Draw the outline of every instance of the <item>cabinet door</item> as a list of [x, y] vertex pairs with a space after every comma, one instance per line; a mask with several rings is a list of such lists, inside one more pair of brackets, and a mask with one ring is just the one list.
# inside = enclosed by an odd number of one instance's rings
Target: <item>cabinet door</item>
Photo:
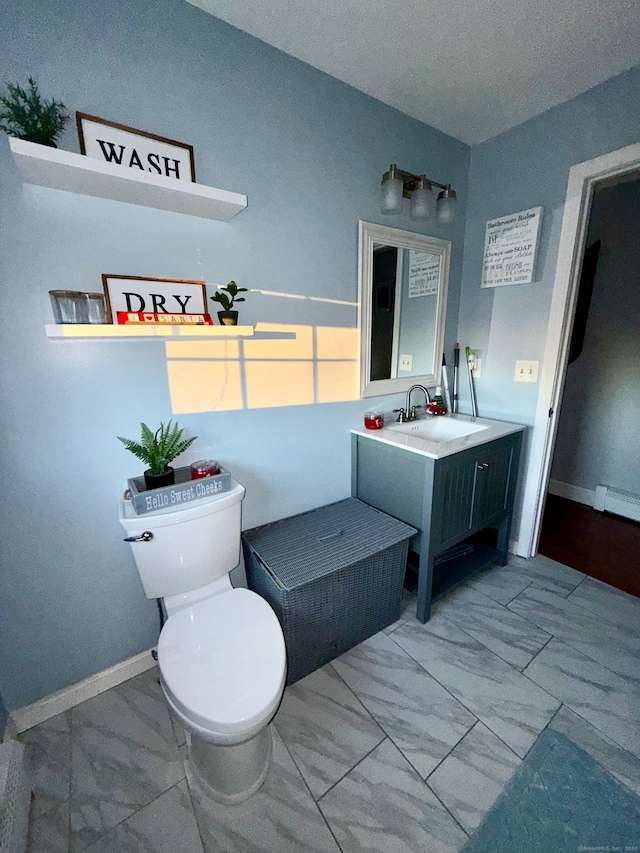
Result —
[[474, 456], [459, 458], [453, 456], [440, 463], [439, 474], [434, 493], [433, 506], [439, 508], [439, 516], [440, 522], [436, 545], [438, 547], [453, 539], [469, 532], [474, 524], [474, 487], [476, 475], [476, 461]]
[[478, 525], [490, 520], [494, 516], [504, 511], [507, 507], [510, 475], [512, 466], [513, 452], [513, 443], [508, 443], [504, 445], [487, 444], [486, 449], [479, 448], [476, 460], [476, 483], [473, 513], [473, 524]]

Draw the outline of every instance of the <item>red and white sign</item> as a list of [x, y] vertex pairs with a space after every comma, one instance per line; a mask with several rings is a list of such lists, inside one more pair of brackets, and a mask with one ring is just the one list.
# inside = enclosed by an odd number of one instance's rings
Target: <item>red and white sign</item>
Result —
[[131, 312], [119, 311], [117, 314], [117, 324], [123, 325], [132, 324], [152, 324], [195, 325], [213, 325], [213, 321], [210, 315], [206, 314], [172, 314], [140, 312]]

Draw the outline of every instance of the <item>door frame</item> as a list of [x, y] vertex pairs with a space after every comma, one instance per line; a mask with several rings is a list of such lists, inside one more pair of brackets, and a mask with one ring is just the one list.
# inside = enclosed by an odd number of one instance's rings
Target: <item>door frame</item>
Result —
[[523, 505], [517, 543], [517, 554], [526, 557], [534, 556], [537, 552], [555, 442], [568, 361], [568, 354], [582, 263], [588, 229], [594, 190], [598, 184], [613, 183], [627, 175], [640, 170], [640, 142], [575, 165], [570, 169], [563, 217], [554, 284], [541, 373], [540, 384], [523, 497]]

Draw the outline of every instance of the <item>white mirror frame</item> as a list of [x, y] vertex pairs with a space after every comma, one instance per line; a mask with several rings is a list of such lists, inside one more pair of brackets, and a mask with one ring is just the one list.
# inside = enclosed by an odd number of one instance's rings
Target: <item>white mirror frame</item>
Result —
[[[450, 241], [359, 220], [359, 256], [358, 275], [359, 285], [358, 326], [360, 334], [360, 397], [364, 398], [406, 391], [414, 384], [421, 384], [431, 388], [441, 383], [441, 363], [444, 341], [444, 333], [451, 247]], [[373, 284], [373, 252], [374, 244], [389, 245], [439, 255], [441, 260], [435, 323], [433, 373], [383, 380], [370, 380], [371, 370], [371, 357], [370, 346]]]

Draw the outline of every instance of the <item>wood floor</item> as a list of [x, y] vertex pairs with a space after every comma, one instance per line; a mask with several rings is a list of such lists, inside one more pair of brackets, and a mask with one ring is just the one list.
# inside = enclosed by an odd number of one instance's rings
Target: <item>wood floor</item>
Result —
[[543, 521], [539, 553], [640, 598], [640, 523], [597, 511], [590, 507], [548, 493]]

